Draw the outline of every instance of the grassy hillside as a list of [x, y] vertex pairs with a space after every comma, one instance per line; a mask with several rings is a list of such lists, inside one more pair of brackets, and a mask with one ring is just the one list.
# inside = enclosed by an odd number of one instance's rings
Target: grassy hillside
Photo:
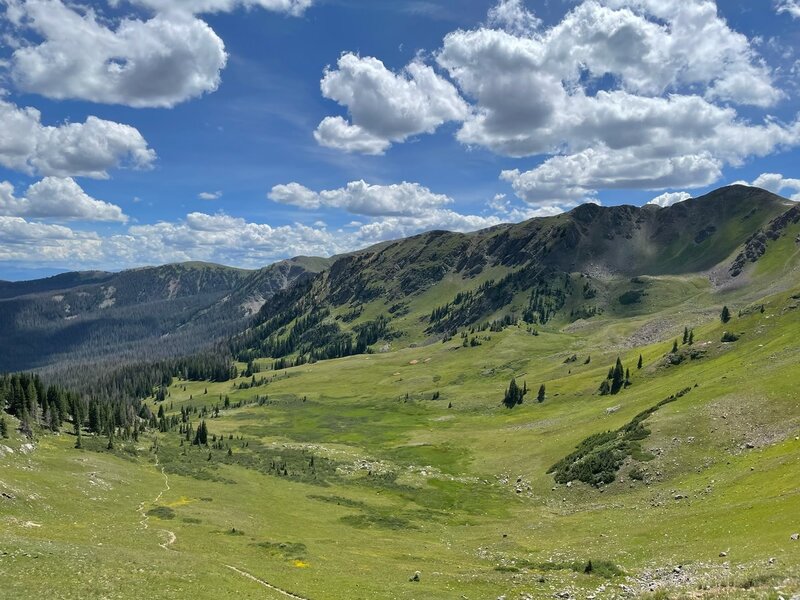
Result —
[[[637, 596], [655, 589], [661, 596], [766, 597], [800, 593], [798, 542], [791, 541], [800, 508], [798, 470], [800, 411], [792, 375], [800, 358], [800, 301], [796, 290], [763, 299], [764, 310], [732, 302], [736, 316], [727, 326], [698, 312], [693, 300], [676, 306], [663, 340], [651, 345], [633, 345], [637, 332], [663, 313], [607, 319], [590, 334], [550, 331], [534, 336], [518, 326], [485, 336], [480, 347], [463, 348], [458, 341], [389, 353], [352, 357], [255, 375], [266, 382], [248, 389], [235, 389], [249, 378], [218, 384], [175, 382], [164, 405], [172, 415], [187, 407], [222, 407], [219, 418], [206, 417], [210, 433], [223, 439], [221, 449], [191, 447], [176, 431], [105, 449], [105, 439], [85, 439], [85, 450], [73, 450], [73, 436], [44, 436], [29, 454], [3, 452], [2, 572], [5, 588], [19, 597], [41, 597], [57, 579], [62, 597], [125, 597], [146, 592], [149, 597], [285, 597], [240, 573], [309, 599], [354, 598], [550, 597], [558, 591], [578, 596], [614, 597], [625, 585]], [[557, 485], [547, 470], [589, 436], [622, 427], [640, 412], [688, 386], [692, 391], [649, 416], [639, 456], [626, 458], [613, 483], [597, 487], [578, 482]], [[618, 355], [632, 370], [632, 385], [615, 396], [600, 397], [595, 390]], [[665, 357], [686, 323], [695, 326], [694, 348], [706, 354], [671, 367]], [[510, 378], [525, 380], [534, 392], [512, 411], [499, 404]], [[742, 336], [733, 344], [719, 342], [725, 329]], [[536, 403], [534, 391], [543, 382], [548, 390], [544, 403]], [[408, 581], [419, 570], [420, 582]], [[634, 368], [641, 353], [643, 369]]]
[[[296, 300], [297, 314], [273, 330], [279, 340], [308, 315], [330, 310], [318, 324], [338, 323], [345, 332], [388, 313], [392, 326], [368, 353], [273, 370], [274, 355], [254, 359], [248, 375], [221, 383], [173, 381], [163, 402], [146, 401], [176, 424], [142, 434], [137, 442], [85, 435], [79, 451], [71, 434], [42, 435], [30, 446], [16, 434], [0, 443], [0, 576], [10, 597], [36, 598], [51, 594], [56, 581], [59, 597], [246, 598], [354, 599], [547, 598], [790, 598], [800, 594], [800, 521], [800, 406], [796, 386], [800, 348], [800, 220], [778, 199], [727, 207], [710, 202], [715, 232], [694, 218], [704, 204], [691, 202], [675, 211], [621, 209], [592, 216], [590, 221], [630, 214], [647, 232], [611, 238], [581, 237], [574, 248], [632, 243], [661, 234], [672, 252], [641, 258], [641, 273], [622, 269], [611, 257], [603, 268], [562, 272], [550, 267], [545, 291], [530, 260], [515, 264], [499, 249], [477, 270], [469, 250], [482, 244], [524, 251], [518, 228], [539, 228], [543, 237], [587, 219], [581, 213], [465, 236], [431, 234], [339, 259], [327, 273], [277, 297], [272, 309], [285, 309]], [[477, 305], [478, 294], [515, 272], [497, 304], [486, 303], [482, 321], [524, 312], [532, 290], [563, 303], [545, 322], [527, 323], [517, 318], [485, 330], [468, 323], [447, 333], [431, 331], [431, 311], [469, 290], [477, 295], [453, 306]], [[615, 395], [598, 392], [618, 358], [630, 379]], [[530, 390], [520, 405], [507, 409], [501, 402], [512, 378]], [[684, 248], [707, 243], [694, 228], [718, 239], [697, 258]], [[209, 431], [206, 445], [191, 444], [203, 421]], [[721, 323], [721, 307], [729, 306], [732, 320]], [[267, 308], [261, 308], [261, 328], [268, 327]], [[696, 271], [674, 272], [686, 260]]]

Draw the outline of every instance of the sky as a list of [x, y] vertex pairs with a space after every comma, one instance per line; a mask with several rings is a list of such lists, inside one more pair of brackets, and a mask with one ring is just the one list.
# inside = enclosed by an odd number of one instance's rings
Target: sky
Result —
[[800, 0], [98, 0], [0, 0], [0, 280], [30, 279], [70, 270], [113, 270], [198, 259], [253, 269], [296, 255], [328, 256], [433, 229], [468, 231], [563, 212], [585, 202], [666, 206], [732, 183], [754, 184], [800, 202]]

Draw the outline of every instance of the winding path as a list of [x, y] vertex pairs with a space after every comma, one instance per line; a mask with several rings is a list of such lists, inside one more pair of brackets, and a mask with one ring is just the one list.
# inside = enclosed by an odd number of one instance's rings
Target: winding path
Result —
[[[164, 487], [153, 500], [150, 504], [157, 504], [162, 498], [164, 493], [170, 490], [169, 478], [165, 471], [164, 467], [160, 465], [157, 452], [155, 455], [155, 466], [160, 468], [161, 473], [164, 478]], [[159, 545], [165, 550], [175, 552], [177, 551], [170, 547], [177, 541], [177, 537], [174, 532], [166, 529], [160, 529], [159, 531], [167, 535], [167, 540]], [[146, 501], [142, 501], [138, 507], [138, 511], [141, 516], [140, 525], [145, 529], [149, 529], [149, 517], [145, 511], [145, 507]]]
[[[243, 570], [231, 565], [223, 565], [227, 568], [246, 578], [288, 598], [295, 600], [310, 600], [310, 599], [290, 592], [267, 582]], [[160, 465], [157, 452], [155, 455], [155, 466], [160, 469], [161, 474], [164, 478], [164, 486], [150, 504], [154, 505], [158, 503], [166, 492], [171, 489], [168, 476], [163, 466]], [[171, 547], [177, 540], [176, 534], [172, 531], [165, 529], [158, 530], [167, 535], [167, 540], [158, 545], [166, 551], [178, 552]], [[138, 507], [138, 511], [141, 516], [140, 525], [145, 529], [149, 529], [149, 517], [145, 510], [146, 501], [142, 501]]]
[[251, 574], [236, 567], [229, 565], [225, 565], [226, 567], [239, 574], [255, 582], [284, 596], [296, 600], [308, 600], [310, 599], [289, 592], [267, 582], [258, 578]]

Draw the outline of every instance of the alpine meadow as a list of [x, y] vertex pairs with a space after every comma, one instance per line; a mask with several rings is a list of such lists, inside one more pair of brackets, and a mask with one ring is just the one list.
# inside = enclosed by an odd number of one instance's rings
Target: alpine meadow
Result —
[[794, 0], [578, 0], [567, 2], [473, 0], [113, 0], [8, 0], [0, 3], [0, 579], [0, 599], [262, 599], [269, 600], [800, 599], [800, 174], [800, 4]]

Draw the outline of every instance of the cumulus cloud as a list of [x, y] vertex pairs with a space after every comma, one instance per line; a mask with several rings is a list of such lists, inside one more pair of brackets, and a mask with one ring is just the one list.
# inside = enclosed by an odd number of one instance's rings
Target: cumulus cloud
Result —
[[378, 58], [360, 57], [352, 53], [345, 53], [339, 58], [336, 69], [327, 69], [320, 84], [323, 95], [348, 109], [350, 123], [342, 117], [326, 117], [315, 132], [316, 139], [322, 145], [350, 152], [381, 154], [394, 142], [401, 142], [419, 133], [431, 133], [445, 122], [463, 120], [468, 113], [468, 107], [452, 84], [440, 76], [429, 66], [415, 60], [398, 73], [391, 72]]
[[198, 198], [202, 200], [211, 201], [217, 200], [221, 198], [223, 194], [222, 191], [216, 191], [212, 192], [202, 192], [198, 194]]
[[[762, 156], [800, 144], [800, 119], [786, 124], [769, 117], [743, 119], [737, 106], [768, 109], [784, 97], [770, 68], [758, 54], [755, 42], [729, 27], [712, 0], [584, 0], [568, 11], [561, 21], [546, 30], [521, 0], [502, 0], [489, 11], [487, 24], [472, 30], [457, 30], [446, 36], [434, 59], [457, 87], [449, 93], [446, 113], [410, 107], [402, 93], [383, 91], [415, 83], [409, 72], [394, 74], [376, 59], [344, 55], [337, 70], [327, 71], [322, 92], [350, 109], [351, 120], [329, 116], [316, 132], [321, 143], [347, 150], [377, 154], [412, 135], [432, 131], [445, 121], [461, 122], [457, 137], [464, 145], [485, 147], [498, 154], [515, 157], [542, 156], [539, 166], [529, 170], [506, 171], [502, 175], [523, 199], [541, 206], [557, 206], [592, 198], [597, 189], [695, 187], [716, 182], [725, 166], [738, 166], [752, 156]], [[430, 71], [444, 89], [450, 85], [442, 76]], [[429, 69], [417, 59], [416, 69]]]
[[367, 216], [418, 216], [428, 214], [430, 211], [453, 203], [452, 199], [445, 195], [433, 193], [427, 188], [417, 183], [404, 182], [400, 184], [384, 185], [371, 185], [362, 180], [348, 183], [344, 188], [315, 192], [297, 183], [274, 186], [268, 196], [273, 201], [296, 206], [304, 209], [333, 208], [341, 208], [353, 214]]
[[18, 89], [58, 99], [78, 99], [137, 107], [171, 107], [178, 103], [217, 89], [227, 58], [222, 41], [206, 23], [185, 13], [158, 13], [148, 21], [125, 17], [113, 28], [91, 8], [74, 8], [58, 0], [27, 0], [11, 4], [18, 13], [11, 17], [22, 31], [34, 33], [41, 41], [24, 43], [12, 53], [10, 64], [11, 78]]
[[0, 261], [12, 262], [16, 265], [32, 264], [38, 266], [44, 263], [65, 265], [88, 264], [98, 257], [101, 249], [102, 241], [96, 234], [77, 232], [65, 226], [30, 222], [20, 217], [0, 216]]
[[[749, 156], [763, 156], [800, 143], [800, 120], [787, 125], [771, 119], [756, 124], [742, 119], [734, 108], [715, 103], [722, 100], [765, 107], [782, 97], [746, 37], [731, 30], [717, 14], [715, 3], [707, 1], [604, 0], [584, 2], [569, 12], [559, 24], [540, 34], [523, 36], [486, 28], [450, 33], [436, 59], [476, 106], [457, 134], [462, 143], [487, 147], [500, 154], [515, 156], [551, 155], [537, 167], [525, 172], [512, 170], [501, 173], [521, 198], [533, 203], [574, 202], [592, 197], [597, 189], [695, 187], [716, 182], [726, 165], [738, 166]], [[613, 74], [617, 89], [592, 89], [594, 79]]]
[[792, 16], [792, 17], [800, 19], [800, 2], [797, 0], [777, 0], [775, 4], [776, 9], [779, 14], [786, 13]]
[[[261, 8], [272, 11], [297, 16], [301, 15], [313, 4], [313, 0], [177, 0], [129, 0], [130, 2], [162, 12], [182, 12], [192, 14], [230, 12], [239, 8], [249, 9], [254, 8]], [[118, 4], [120, 0], [114, 0], [111, 4]]]
[[787, 178], [780, 174], [774, 173], [762, 173], [751, 185], [765, 189], [774, 193], [786, 196], [795, 201], [800, 201], [800, 179], [792, 178]]
[[275, 185], [268, 195], [271, 200], [309, 210], [325, 208], [342, 209], [352, 214], [370, 218], [370, 222], [364, 223], [356, 220], [347, 226], [356, 228], [354, 232], [349, 232], [348, 237], [353, 245], [353, 249], [381, 241], [399, 238], [430, 230], [472, 231], [492, 226], [512, 218], [510, 213], [483, 215], [464, 215], [445, 207], [454, 203], [450, 197], [432, 192], [427, 188], [417, 183], [404, 182], [400, 184], [384, 185], [371, 185], [363, 181], [354, 181], [341, 188], [316, 192], [298, 183]]
[[662, 189], [684, 186], [695, 187], [710, 185], [722, 175], [722, 163], [707, 153], [668, 157], [654, 157], [640, 156], [635, 149], [613, 150], [603, 146], [587, 149], [575, 154], [551, 157], [534, 169], [522, 172], [516, 169], [503, 171], [500, 178], [510, 183], [518, 196], [531, 204], [544, 205], [555, 203], [573, 204], [591, 199], [597, 189], [623, 189], [627, 188]]
[[14, 193], [14, 186], [8, 182], [0, 182], [0, 215], [19, 217], [64, 220], [126, 222], [128, 218], [120, 207], [91, 197], [71, 178], [47, 177], [29, 186], [23, 198], [17, 198]]
[[124, 166], [148, 169], [157, 157], [139, 131], [133, 127], [91, 116], [83, 123], [68, 123], [57, 126], [46, 126], [41, 123], [41, 113], [32, 107], [22, 108], [0, 98], [0, 165], [29, 174], [51, 175], [61, 177], [78, 176], [97, 178], [107, 178], [109, 169]]
[[665, 208], [692, 198], [692, 195], [686, 192], [666, 192], [654, 198], [647, 203], [653, 205]]
[[522, 0], [501, 0], [498, 4], [490, 9], [488, 15], [488, 26], [503, 29], [515, 35], [529, 35], [534, 33], [541, 25], [541, 20], [526, 8]]
[[488, 206], [493, 210], [496, 216], [506, 222], [520, 222], [534, 218], [555, 216], [564, 212], [568, 208], [575, 206], [573, 205], [553, 204], [537, 206], [525, 205], [521, 206], [517, 203], [511, 201], [506, 194], [496, 194], [491, 201], [488, 202]]

